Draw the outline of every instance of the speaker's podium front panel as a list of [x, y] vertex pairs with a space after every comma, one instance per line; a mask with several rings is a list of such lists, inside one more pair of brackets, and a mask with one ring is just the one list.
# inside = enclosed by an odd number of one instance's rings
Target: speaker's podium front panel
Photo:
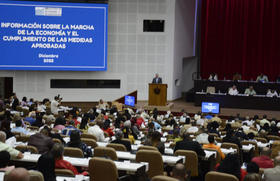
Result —
[[167, 100], [167, 84], [149, 84], [149, 106], [166, 106]]

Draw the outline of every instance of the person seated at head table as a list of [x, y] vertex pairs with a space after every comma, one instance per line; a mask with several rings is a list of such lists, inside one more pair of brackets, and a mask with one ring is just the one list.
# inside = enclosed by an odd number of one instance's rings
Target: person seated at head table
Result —
[[251, 86], [245, 90], [244, 94], [249, 95], [249, 96], [256, 95], [256, 91], [254, 90], [253, 86]]
[[266, 96], [269, 97], [278, 97], [278, 92], [277, 94], [276, 90], [274, 90], [268, 89]]
[[213, 81], [217, 81], [218, 80], [218, 76], [217, 73], [211, 73], [209, 76], [208, 80]]
[[231, 80], [236, 81], [243, 79], [242, 78], [241, 73], [240, 75], [237, 71], [233, 76], [233, 79]]
[[268, 77], [262, 73], [258, 76], [257, 77], [256, 82], [262, 82], [263, 83], [268, 82]]
[[233, 86], [229, 88], [228, 93], [230, 95], [238, 95], [239, 92], [238, 91], [236, 86], [234, 84]]

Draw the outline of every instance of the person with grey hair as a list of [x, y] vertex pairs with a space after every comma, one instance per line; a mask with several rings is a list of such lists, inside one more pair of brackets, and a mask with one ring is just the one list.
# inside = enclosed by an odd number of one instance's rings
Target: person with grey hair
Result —
[[171, 174], [171, 176], [179, 181], [183, 181], [187, 180], [188, 176], [187, 172], [186, 171], [185, 165], [181, 163], [177, 163], [173, 168]]
[[10, 155], [13, 160], [13, 158], [17, 158], [19, 159], [23, 158], [23, 154], [19, 151], [13, 148], [7, 144], [5, 143], [6, 139], [6, 133], [2, 131], [0, 131], [0, 151], [5, 151], [9, 152]]
[[160, 75], [157, 73], [156, 72], [154, 79], [153, 77], [152, 83], [157, 84], [162, 84], [162, 78], [158, 76]]
[[16, 168], [14, 169], [4, 176], [4, 180], [7, 181], [28, 181], [30, 180], [30, 176], [28, 171], [24, 168]]
[[110, 143], [120, 144], [124, 145], [126, 147], [127, 151], [129, 151], [130, 153], [131, 149], [131, 145], [130, 141], [122, 140], [123, 136], [123, 132], [120, 130], [115, 133], [116, 140], [114, 140]]
[[267, 181], [279, 181], [280, 175], [280, 156], [276, 156], [278, 157], [275, 157], [274, 162], [274, 166], [276, 167], [272, 168], [266, 169], [264, 171], [264, 180]]

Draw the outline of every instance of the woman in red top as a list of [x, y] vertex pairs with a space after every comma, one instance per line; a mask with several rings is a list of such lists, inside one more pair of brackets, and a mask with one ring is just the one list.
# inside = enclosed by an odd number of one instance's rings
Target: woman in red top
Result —
[[78, 172], [76, 167], [75, 167], [69, 162], [65, 160], [63, 160], [64, 146], [62, 144], [56, 143], [53, 147], [51, 151], [54, 157], [55, 161], [55, 168], [60, 169], [66, 169], [71, 170], [74, 174], [75, 175], [88, 175], [88, 172], [85, 172], [85, 171], [81, 173]]
[[114, 132], [113, 131], [110, 127], [110, 120], [108, 119], [106, 120], [104, 121], [106, 122], [104, 122], [102, 130], [107, 133], [110, 137], [114, 136]]

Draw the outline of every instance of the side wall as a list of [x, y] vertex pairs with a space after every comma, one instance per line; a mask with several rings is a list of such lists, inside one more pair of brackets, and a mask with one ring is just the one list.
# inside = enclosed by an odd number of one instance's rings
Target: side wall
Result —
[[[189, 57], [195, 56], [194, 51], [195, 18], [195, 14], [196, 0], [176, 0], [175, 16], [174, 47], [173, 79], [172, 81], [173, 87], [173, 91], [172, 99], [176, 99], [181, 97], [182, 91], [186, 91], [186, 88], [192, 86], [192, 81], [188, 81], [190, 75], [192, 71], [196, 71], [195, 67], [191, 64], [185, 64], [183, 60], [184, 58]], [[176, 86], [175, 84], [176, 81]]]

